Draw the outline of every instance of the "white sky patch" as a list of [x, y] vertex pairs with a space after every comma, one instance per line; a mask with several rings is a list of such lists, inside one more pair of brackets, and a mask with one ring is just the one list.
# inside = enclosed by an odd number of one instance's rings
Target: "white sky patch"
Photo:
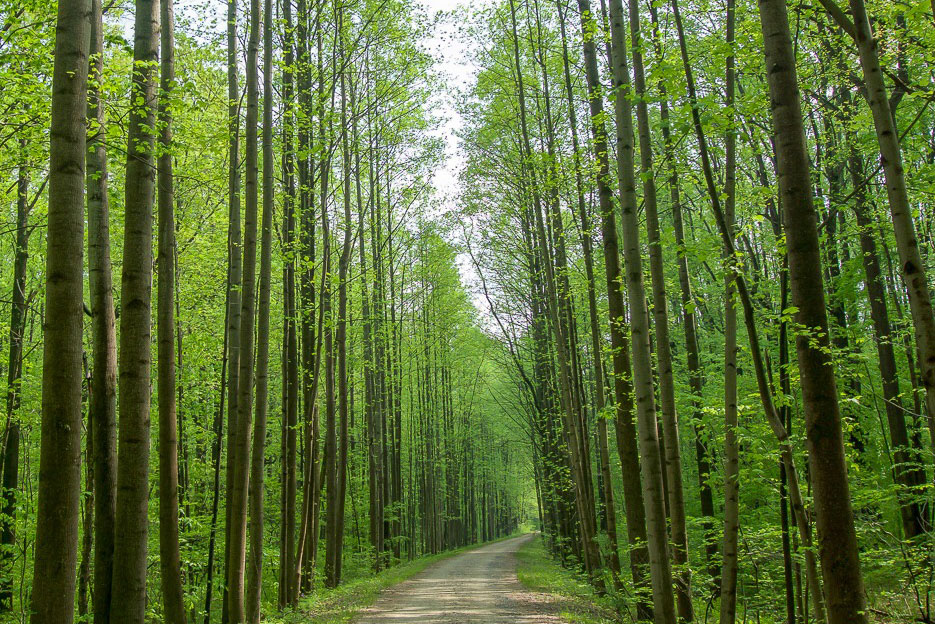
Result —
[[[462, 11], [490, 6], [495, 0], [417, 0], [432, 15], [438, 12], [444, 12], [433, 33], [427, 33], [421, 43], [426, 51], [435, 59], [435, 68], [445, 80], [446, 89], [434, 95], [432, 103], [440, 120], [439, 127], [432, 133], [445, 142], [445, 159], [435, 171], [433, 181], [444, 212], [457, 213], [460, 190], [459, 175], [466, 162], [458, 134], [464, 126], [464, 121], [457, 109], [457, 98], [473, 86], [474, 81], [481, 68], [474, 63], [474, 53], [477, 43], [459, 33], [459, 27], [464, 25]], [[479, 276], [468, 253], [460, 253], [458, 257], [458, 267], [462, 281], [471, 294], [472, 301], [479, 314], [481, 325], [485, 327], [492, 324], [489, 306], [481, 291]], [[456, 229], [453, 235], [459, 239], [462, 233]], [[482, 254], [484, 250], [474, 250]]]

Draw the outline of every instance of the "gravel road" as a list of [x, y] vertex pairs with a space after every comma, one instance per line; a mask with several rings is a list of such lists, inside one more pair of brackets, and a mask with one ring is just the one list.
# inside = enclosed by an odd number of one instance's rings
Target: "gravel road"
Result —
[[484, 546], [441, 561], [408, 580], [384, 591], [375, 604], [361, 613], [356, 622], [362, 624], [557, 624], [564, 622], [555, 614], [556, 608], [549, 596], [527, 591], [518, 580], [516, 574], [516, 552], [525, 543], [534, 538], [531, 534]]

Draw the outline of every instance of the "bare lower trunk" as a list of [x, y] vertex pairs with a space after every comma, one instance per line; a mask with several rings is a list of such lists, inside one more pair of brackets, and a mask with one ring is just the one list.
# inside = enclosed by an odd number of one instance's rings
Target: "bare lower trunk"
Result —
[[31, 599], [31, 624], [69, 624], [73, 621], [79, 514], [82, 399], [83, 245], [87, 83], [90, 21], [89, 2], [82, 0], [62, 0], [58, 5], [52, 86], [46, 273], [46, 323], [43, 349], [41, 438], [35, 558]]
[[88, 254], [90, 304], [92, 315], [92, 372], [89, 403], [92, 421], [94, 493], [94, 566], [93, 615], [95, 624], [109, 624], [113, 560], [116, 487], [116, 379], [117, 351], [110, 241], [107, 154], [104, 138], [105, 128], [104, 106], [101, 100], [101, 76], [103, 69], [103, 33], [101, 0], [92, 0], [91, 64], [88, 105], [89, 133], [87, 158]]
[[867, 622], [865, 599], [847, 476], [843, 437], [833, 366], [830, 357], [829, 330], [824, 298], [816, 215], [810, 190], [810, 166], [806, 146], [795, 66], [795, 57], [784, 0], [760, 0], [760, 13], [768, 71], [768, 82], [772, 103], [772, 124], [776, 140], [779, 189], [783, 205], [784, 229], [787, 241], [790, 287], [793, 305], [798, 309], [796, 320], [804, 329], [797, 332], [796, 341], [813, 489], [819, 536], [819, 546], [830, 624]]
[[161, 0], [162, 31], [161, 36], [162, 58], [161, 88], [162, 98], [159, 113], [161, 129], [158, 169], [158, 215], [159, 231], [157, 264], [158, 274], [157, 314], [159, 433], [159, 519], [160, 563], [164, 617], [166, 624], [184, 624], [186, 617], [181, 579], [178, 522], [178, 457], [176, 388], [175, 349], [175, 245], [174, 188], [172, 155], [172, 112], [169, 107], [170, 94], [175, 82], [174, 57], [174, 21], [172, 0]]
[[[650, 346], [650, 331], [643, 276], [635, 182], [634, 151], [630, 100], [626, 97], [616, 97], [615, 102], [615, 116], [617, 124], [617, 169], [624, 239], [625, 272], [630, 316], [631, 346], [633, 358], [633, 382], [636, 401], [640, 462], [643, 485], [643, 500], [646, 511], [647, 533], [655, 619], [663, 624], [673, 624], [677, 621], [667, 532], [662, 460], [658, 438]], [[611, 33], [614, 85], [621, 93], [628, 93], [630, 88], [621, 0], [611, 0]]]
[[257, 329], [256, 380], [256, 408], [249, 484], [250, 544], [245, 601], [245, 619], [248, 624], [259, 624], [263, 571], [264, 523], [264, 490], [266, 436], [268, 405], [269, 365], [269, 325], [271, 288], [272, 228], [274, 193], [274, 173], [272, 111], [273, 102], [272, 83], [272, 0], [264, 0], [264, 52], [263, 127], [262, 218]]
[[111, 603], [111, 617], [114, 622], [142, 623], [145, 617], [148, 528], [151, 380], [151, 320], [153, 211], [156, 182], [155, 149], [159, 46], [159, 3], [155, 0], [136, 0], [134, 60], [135, 67], [131, 92], [131, 108], [127, 157], [124, 256], [121, 285], [121, 296], [119, 376], [120, 404], [114, 567]]

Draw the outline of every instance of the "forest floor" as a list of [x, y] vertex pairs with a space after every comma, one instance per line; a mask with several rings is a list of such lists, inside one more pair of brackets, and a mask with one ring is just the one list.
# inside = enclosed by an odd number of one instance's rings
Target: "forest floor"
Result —
[[559, 624], [566, 621], [560, 615], [563, 601], [548, 594], [530, 591], [517, 578], [517, 554], [523, 546], [531, 544], [536, 538], [532, 533], [522, 536], [489, 544], [446, 559], [429, 567], [409, 580], [384, 590], [372, 606], [363, 610], [355, 623], [360, 624], [414, 623], [429, 624]]

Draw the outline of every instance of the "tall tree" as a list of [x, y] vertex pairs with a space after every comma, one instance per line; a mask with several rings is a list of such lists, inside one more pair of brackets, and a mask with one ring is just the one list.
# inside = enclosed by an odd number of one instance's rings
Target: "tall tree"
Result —
[[264, 66], [262, 141], [263, 158], [262, 181], [262, 218], [257, 329], [256, 382], [256, 412], [254, 425], [250, 480], [250, 545], [246, 595], [245, 599], [246, 621], [252, 624], [259, 624], [262, 583], [264, 535], [264, 492], [266, 436], [268, 405], [269, 365], [269, 327], [272, 260], [272, 229], [274, 194], [273, 122], [272, 63], [272, 0], [264, 0]]
[[248, 494], [250, 475], [250, 454], [253, 417], [254, 361], [254, 345], [258, 197], [258, 154], [259, 96], [258, 70], [261, 22], [260, 17], [260, 0], [251, 0], [246, 72], [247, 101], [245, 120], [245, 204], [241, 300], [239, 371], [238, 384], [238, 413], [232, 449], [228, 457], [228, 470], [233, 472], [231, 497], [228, 503], [230, 510], [230, 549], [228, 563], [228, 616], [230, 624], [240, 624], [246, 621], [245, 604], [245, 579]]
[[90, 38], [90, 3], [85, 0], [63, 0], [58, 3], [52, 86], [50, 166], [46, 269], [46, 318], [44, 326], [42, 416], [35, 558], [31, 602], [31, 624], [69, 624], [73, 621], [80, 487], [83, 279], [82, 273], [86, 139], [85, 125]]
[[[634, 149], [631, 106], [628, 97], [614, 98], [617, 138], [617, 171], [624, 238], [623, 245], [626, 268], [624, 277], [627, 289], [630, 316], [631, 350], [633, 358], [633, 382], [635, 394], [644, 505], [646, 509], [647, 535], [655, 617], [657, 622], [674, 623], [676, 619], [668, 541], [661, 450], [657, 432], [655, 399], [653, 386], [648, 314], [643, 277], [635, 183]], [[622, 2], [611, 0], [611, 54], [613, 62], [613, 84], [619, 95], [629, 95], [630, 83], [623, 20]]]
[[88, 110], [89, 130], [87, 158], [88, 254], [90, 305], [92, 317], [92, 372], [89, 405], [93, 454], [94, 526], [94, 567], [93, 615], [95, 624], [108, 624], [110, 620], [110, 600], [112, 581], [116, 494], [116, 385], [117, 345], [110, 243], [108, 179], [106, 142], [104, 138], [106, 118], [102, 99], [103, 63], [103, 20], [101, 0], [91, 0], [91, 41]]
[[174, 0], [161, 0], [161, 68], [159, 109], [158, 204], [158, 222], [157, 365], [159, 417], [158, 453], [159, 457], [159, 523], [160, 563], [164, 616], [167, 624], [184, 624], [186, 620], [181, 574], [181, 562], [179, 548], [179, 495], [175, 347], [176, 259], [173, 158], [173, 92], [175, 85]]
[[150, 377], [152, 320], [151, 316], [153, 217], [156, 183], [156, 158], [155, 149], [160, 33], [159, 1], [137, 0], [134, 27], [134, 64], [131, 90], [125, 192], [124, 254], [121, 284], [121, 302], [118, 377], [120, 392], [117, 488], [115, 524], [114, 564], [110, 620], [122, 622], [143, 622], [145, 617], [147, 568], [151, 384]]
[[834, 372], [830, 356], [829, 330], [823, 287], [816, 212], [811, 197], [810, 166], [806, 144], [793, 45], [786, 4], [780, 0], [760, 0], [760, 15], [766, 58], [769, 91], [772, 102], [772, 126], [776, 139], [777, 171], [787, 245], [790, 287], [797, 322], [801, 327], [796, 334], [796, 347], [799, 369], [819, 538], [819, 546], [830, 624], [867, 622], [866, 606], [848, 480], [842, 429]]

